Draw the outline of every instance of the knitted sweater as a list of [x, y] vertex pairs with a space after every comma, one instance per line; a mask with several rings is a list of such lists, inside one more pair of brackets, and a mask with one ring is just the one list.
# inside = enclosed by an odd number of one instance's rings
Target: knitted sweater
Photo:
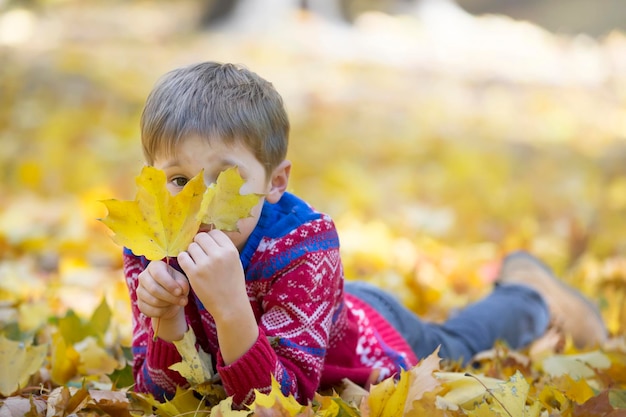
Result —
[[[277, 204], [265, 203], [258, 223], [240, 254], [245, 273], [247, 293], [259, 327], [259, 336], [255, 343], [242, 357], [227, 366], [221, 358], [214, 319], [191, 290], [188, 304], [185, 308], [186, 322], [194, 330], [198, 345], [211, 356], [227, 394], [233, 397], [234, 404], [248, 404], [254, 400], [254, 389], [266, 393], [271, 390], [271, 374], [278, 381], [284, 394], [292, 394], [302, 403], [312, 399], [317, 389], [337, 385], [344, 377], [360, 384], [381, 380], [415, 364], [417, 360], [404, 339], [384, 318], [362, 301], [343, 292], [343, 272], [336, 229], [330, 217], [316, 211], [294, 195], [286, 193]], [[170, 398], [178, 386], [187, 386], [186, 382], [178, 372], [167, 369], [182, 358], [173, 344], [159, 339], [153, 341], [152, 321], [138, 310], [136, 292], [139, 276], [149, 262], [124, 249], [124, 270], [131, 297], [133, 317], [133, 331], [132, 350], [134, 358], [133, 368], [137, 390], [154, 394], [158, 398]]]

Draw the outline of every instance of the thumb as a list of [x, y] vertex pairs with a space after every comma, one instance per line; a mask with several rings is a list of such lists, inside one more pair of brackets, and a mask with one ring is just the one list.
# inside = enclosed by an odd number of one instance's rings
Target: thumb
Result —
[[179, 286], [181, 290], [180, 295], [182, 296], [186, 296], [189, 294], [190, 288], [189, 282], [187, 278], [184, 274], [177, 270], [173, 268], [172, 267], [170, 272], [172, 276]]

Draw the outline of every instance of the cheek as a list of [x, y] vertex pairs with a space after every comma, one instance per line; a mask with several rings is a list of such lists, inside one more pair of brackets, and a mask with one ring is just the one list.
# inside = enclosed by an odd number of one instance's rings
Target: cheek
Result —
[[241, 186], [240, 193], [243, 195], [255, 193], [260, 194], [265, 194], [268, 192], [270, 184], [265, 182], [265, 178], [259, 178], [253, 177], [255, 178], [250, 178]]
[[167, 189], [169, 193], [173, 196], [177, 195], [180, 191], [180, 189], [181, 188], [177, 187], [171, 183], [167, 183], [166, 186]]
[[226, 233], [229, 237], [238, 250], [241, 251], [245, 245], [257, 222], [257, 219], [254, 217], [249, 217], [244, 219], [240, 219], [237, 224], [239, 231], [237, 232], [228, 232]]

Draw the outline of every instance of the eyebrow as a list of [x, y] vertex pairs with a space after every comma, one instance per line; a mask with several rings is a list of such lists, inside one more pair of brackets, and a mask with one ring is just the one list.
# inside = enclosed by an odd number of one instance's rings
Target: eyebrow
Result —
[[162, 169], [166, 169], [170, 168], [174, 166], [179, 166], [180, 164], [178, 160], [179, 159], [175, 159], [170, 162], [169, 162], [164, 165], [163, 165]]
[[221, 165], [229, 167], [237, 166], [240, 170], [241, 169], [238, 163], [230, 158], [225, 158], [220, 161]]

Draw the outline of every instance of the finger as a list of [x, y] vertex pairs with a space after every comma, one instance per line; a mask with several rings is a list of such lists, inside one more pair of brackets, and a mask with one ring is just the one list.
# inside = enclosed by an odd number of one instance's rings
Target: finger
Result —
[[[182, 269], [188, 276], [192, 276], [198, 268], [195, 261], [189, 253], [190, 252], [184, 251], [186, 252], [181, 252], [178, 256], [178, 261], [179, 265]], [[189, 281], [187, 281], [187, 285], [191, 286], [190, 285]], [[189, 293], [189, 289], [187, 289], [187, 294]]]
[[187, 252], [194, 262], [195, 263], [199, 262], [199, 260], [206, 256], [210, 251], [211, 250], [205, 250], [200, 244], [196, 242], [192, 242], [188, 247]]
[[170, 315], [174, 311], [171, 307], [167, 308], [159, 308], [144, 304], [139, 303], [139, 308], [142, 313], [148, 317], [156, 318]]
[[205, 253], [211, 253], [211, 251], [216, 249], [219, 245], [214, 238], [212, 234], [213, 230], [209, 232], [205, 232], [196, 234], [194, 238], [194, 242], [198, 245], [203, 249]]
[[173, 276], [179, 285], [182, 291], [182, 296], [186, 297], [189, 295], [190, 287], [189, 282], [186, 276], [182, 273], [177, 270], [173, 269]]
[[233, 244], [231, 240], [224, 232], [220, 230], [214, 229], [207, 233], [206, 233], [218, 246], [225, 247], [233, 246]]
[[148, 265], [148, 269], [155, 282], [159, 285], [169, 294], [177, 297], [183, 293], [182, 289], [176, 279], [174, 279], [173, 275], [176, 270], [162, 261], [153, 261]]
[[179, 303], [178, 298], [168, 293], [168, 292], [153, 281], [146, 282], [141, 282], [137, 289], [137, 296], [139, 300], [147, 304], [158, 308], [170, 306], [170, 305]]

